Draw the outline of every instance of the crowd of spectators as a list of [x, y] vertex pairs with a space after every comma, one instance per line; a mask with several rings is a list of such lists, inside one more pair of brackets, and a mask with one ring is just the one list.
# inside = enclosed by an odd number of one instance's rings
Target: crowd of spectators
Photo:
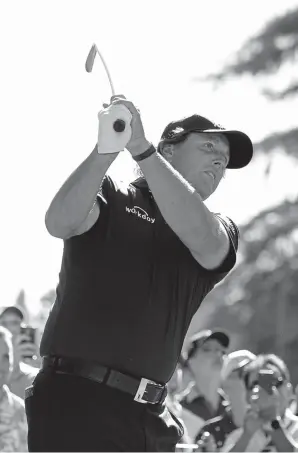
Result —
[[250, 451], [258, 452], [289, 451], [298, 451], [298, 431], [297, 398], [291, 380], [288, 368], [284, 361], [274, 354], [262, 354], [256, 355], [247, 350], [239, 350], [228, 353], [230, 340], [228, 335], [221, 331], [204, 330], [195, 335], [190, 339], [188, 347], [181, 359], [169, 384], [168, 406], [183, 423], [185, 432], [177, 451], [241, 452]]
[[39, 370], [38, 351], [38, 346], [36, 341], [25, 333], [24, 324], [24, 314], [21, 309], [11, 306], [3, 309], [0, 315], [0, 452], [20, 452], [28, 451], [27, 444], [27, 423], [24, 404], [25, 389], [30, 386]]
[[[188, 346], [181, 356], [175, 372], [168, 385], [168, 395], [166, 403], [174, 415], [180, 419], [184, 429], [184, 435], [177, 447], [177, 451], [189, 452], [212, 451], [238, 452], [251, 451], [259, 452], [284, 451], [298, 451], [298, 419], [297, 398], [291, 380], [288, 368], [281, 358], [273, 354], [256, 355], [249, 350], [237, 350], [229, 353], [230, 339], [228, 334], [220, 330], [203, 330], [189, 339]], [[27, 451], [27, 425], [24, 404], [25, 389], [30, 386], [39, 370], [38, 345], [23, 327], [24, 323], [24, 315], [20, 309], [14, 306], [3, 309], [0, 315], [0, 451]]]

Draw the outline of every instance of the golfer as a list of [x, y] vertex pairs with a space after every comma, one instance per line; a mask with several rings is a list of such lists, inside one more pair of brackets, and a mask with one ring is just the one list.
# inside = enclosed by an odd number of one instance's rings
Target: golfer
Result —
[[196, 114], [171, 123], [165, 128], [157, 149], [148, 141], [139, 112], [133, 104], [122, 96], [113, 96], [110, 107], [125, 106], [131, 113], [131, 135], [123, 134], [122, 150], [126, 147], [144, 175], [128, 185], [119, 184], [105, 174], [119, 153], [119, 134], [116, 152], [105, 153], [102, 143], [113, 143], [113, 115], [107, 114], [100, 123], [100, 142], [86, 159], [69, 177], [55, 196], [46, 214], [46, 225], [50, 234], [65, 241], [56, 301], [49, 316], [41, 343], [42, 368], [26, 395], [26, 409], [29, 428], [28, 441], [29, 451], [173, 451], [183, 432], [182, 426], [165, 406], [166, 386], [175, 369], [190, 322], [205, 297], [229, 272], [235, 264], [238, 239], [238, 229], [230, 218], [209, 211], [204, 202], [217, 188], [227, 169], [238, 169], [250, 163], [253, 152], [251, 140], [243, 132], [227, 130]]

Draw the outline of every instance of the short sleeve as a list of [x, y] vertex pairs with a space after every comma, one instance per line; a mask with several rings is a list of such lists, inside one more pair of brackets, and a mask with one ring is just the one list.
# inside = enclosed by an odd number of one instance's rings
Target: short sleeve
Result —
[[105, 176], [103, 180], [99, 191], [97, 195], [97, 200], [101, 203], [108, 204], [108, 203], [112, 198], [116, 191], [115, 185], [113, 181], [110, 176], [106, 175]]
[[210, 271], [210, 272], [218, 274], [224, 274], [222, 278], [233, 268], [236, 262], [236, 255], [238, 248], [239, 236], [239, 232], [238, 228], [234, 222], [228, 217], [224, 216], [220, 214], [214, 214], [219, 220], [225, 228], [227, 232], [228, 236], [230, 240], [230, 247], [227, 256], [219, 267]]

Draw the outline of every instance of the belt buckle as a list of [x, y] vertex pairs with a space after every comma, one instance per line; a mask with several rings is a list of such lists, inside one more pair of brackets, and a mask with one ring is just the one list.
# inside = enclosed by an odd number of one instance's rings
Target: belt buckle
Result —
[[151, 380], [149, 380], [145, 378], [141, 378], [141, 380], [138, 388], [134, 397], [134, 401], [145, 404], [156, 404], [151, 402], [144, 399], [143, 398], [143, 397], [147, 390], [147, 386], [148, 384], [152, 384], [156, 387], [162, 387], [155, 382]]

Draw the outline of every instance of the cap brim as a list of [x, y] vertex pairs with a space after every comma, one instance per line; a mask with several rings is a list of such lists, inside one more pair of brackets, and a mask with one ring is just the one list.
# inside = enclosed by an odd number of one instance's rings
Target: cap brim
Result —
[[193, 335], [189, 340], [187, 349], [181, 355], [183, 366], [186, 366], [190, 358], [190, 354], [193, 349], [194, 344], [196, 344], [195, 350], [198, 350], [204, 343], [210, 339], [214, 339], [220, 343], [224, 348], [228, 348], [230, 343], [230, 339], [228, 335], [224, 332], [219, 330], [213, 331], [211, 329], [207, 329], [199, 332]]
[[232, 367], [229, 363], [225, 366], [224, 364], [221, 375], [223, 380], [225, 380], [233, 373], [237, 371], [241, 370], [252, 361], [251, 359], [247, 358], [242, 358], [244, 359], [239, 362], [234, 364], [234, 367], [232, 364]]
[[21, 320], [25, 319], [24, 318], [24, 313], [18, 307], [14, 306], [11, 306], [7, 307], [3, 307], [2, 312], [1, 310], [0, 317], [1, 317], [7, 313], [11, 313], [15, 314], [20, 317]]
[[248, 358], [243, 358], [243, 360], [239, 363], [238, 364], [237, 368], [234, 369], [237, 370], [241, 369], [247, 365], [252, 362], [252, 359]]
[[234, 130], [218, 129], [209, 129], [201, 132], [208, 133], [219, 133], [225, 135], [229, 142], [230, 148], [230, 158], [228, 163], [227, 168], [233, 169], [237, 169], [242, 168], [248, 165], [252, 158], [253, 154], [253, 145], [249, 137], [245, 133], [238, 131]]
[[222, 331], [213, 331], [208, 338], [205, 339], [205, 341], [209, 340], [210, 339], [214, 339], [218, 341], [223, 347], [228, 348], [230, 343], [230, 339], [228, 335]]

